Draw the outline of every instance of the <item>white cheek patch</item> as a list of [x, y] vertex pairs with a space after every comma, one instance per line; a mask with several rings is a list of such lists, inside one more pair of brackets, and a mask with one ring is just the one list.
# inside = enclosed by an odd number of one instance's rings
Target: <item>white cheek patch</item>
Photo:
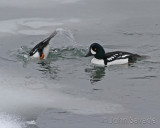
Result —
[[97, 53], [91, 49], [91, 53], [94, 55]]

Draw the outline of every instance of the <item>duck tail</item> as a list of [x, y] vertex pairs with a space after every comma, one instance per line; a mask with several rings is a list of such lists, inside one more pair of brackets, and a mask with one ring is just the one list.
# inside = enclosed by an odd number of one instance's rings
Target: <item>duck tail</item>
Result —
[[149, 56], [135, 54], [132, 54], [129, 58], [129, 62], [133, 63], [140, 60], [147, 59], [148, 57]]
[[41, 43], [45, 44], [45, 45], [49, 44], [50, 40], [55, 36], [56, 36], [57, 32], [56, 29], [51, 35], [40, 42]]
[[56, 29], [49, 37], [44, 40], [44, 42], [49, 42], [55, 35], [56, 37], [57, 32]]
[[141, 59], [149, 59], [151, 57], [146, 55], [141, 55]]

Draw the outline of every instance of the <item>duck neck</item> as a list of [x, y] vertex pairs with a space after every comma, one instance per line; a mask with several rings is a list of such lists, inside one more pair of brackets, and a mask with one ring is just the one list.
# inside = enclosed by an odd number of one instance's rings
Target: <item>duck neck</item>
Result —
[[105, 57], [105, 53], [104, 49], [93, 56], [97, 59], [104, 59]]

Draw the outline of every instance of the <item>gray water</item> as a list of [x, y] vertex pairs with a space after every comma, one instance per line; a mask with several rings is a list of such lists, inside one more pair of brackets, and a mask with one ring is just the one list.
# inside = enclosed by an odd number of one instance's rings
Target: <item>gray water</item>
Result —
[[[132, 128], [157, 128], [160, 124], [160, 116], [159, 112], [160, 104], [159, 100], [160, 94], [159, 80], [160, 76], [160, 17], [159, 13], [160, 9], [160, 0], [136, 0], [132, 1], [126, 0], [103, 0], [99, 1], [95, 0], [46, 0], [32, 1], [18, 0], [6, 1], [0, 0], [0, 86], [0, 128], [109, 128], [123, 128], [127, 127]], [[148, 57], [145, 59], [129, 65], [118, 65], [106, 67], [98, 67], [90, 63], [91, 58], [84, 57], [88, 50], [89, 45], [94, 42], [98, 42], [104, 46], [106, 52], [119, 50], [137, 53]], [[51, 49], [47, 60], [28, 60], [27, 56], [30, 50], [40, 41], [47, 37], [57, 28], [63, 28], [65, 31], [59, 34], [50, 41]]]

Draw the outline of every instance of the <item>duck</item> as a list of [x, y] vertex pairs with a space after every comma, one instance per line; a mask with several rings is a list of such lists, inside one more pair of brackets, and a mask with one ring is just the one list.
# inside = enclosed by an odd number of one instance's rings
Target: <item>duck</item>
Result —
[[40, 42], [32, 49], [31, 50], [29, 53], [29, 56], [32, 58], [37, 58], [41, 60], [44, 59], [46, 59], [49, 53], [50, 48], [49, 43], [52, 38], [56, 36], [58, 31], [56, 29], [50, 36]]
[[89, 50], [88, 54], [84, 57], [93, 56], [95, 57], [91, 60], [91, 63], [98, 65], [105, 66], [114, 65], [121, 64], [125, 64], [132, 63], [136, 61], [142, 57], [141, 55], [140, 57], [140, 55], [128, 52], [121, 51], [117, 51], [105, 53], [105, 50], [104, 49], [100, 44], [96, 43], [92, 43], [89, 48]]

